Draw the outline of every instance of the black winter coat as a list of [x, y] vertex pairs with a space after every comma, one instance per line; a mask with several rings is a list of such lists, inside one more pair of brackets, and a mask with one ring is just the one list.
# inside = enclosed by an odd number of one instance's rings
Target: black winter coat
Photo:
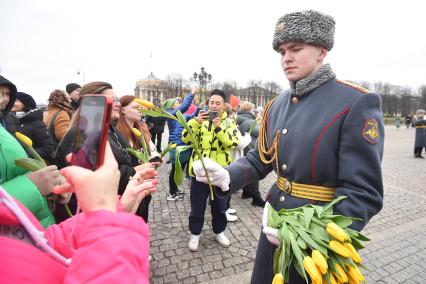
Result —
[[[238, 128], [242, 135], [249, 131], [256, 119], [256, 117], [253, 113], [245, 111], [239, 111], [237, 114], [237, 120]], [[254, 149], [256, 145], [258, 136], [259, 134], [260, 127], [260, 123], [256, 123], [256, 124], [253, 128], [250, 134], [252, 139], [249, 145], [244, 150], [244, 154], [247, 154], [248, 151]]]
[[165, 125], [166, 121], [166, 118], [164, 117], [157, 117], [147, 116], [146, 119], [146, 123], [147, 123], [151, 133], [163, 134]]
[[43, 121], [43, 111], [40, 109], [35, 109], [26, 113], [21, 117], [18, 118], [18, 123], [17, 130], [28, 137], [33, 141], [33, 147], [40, 156], [51, 164], [56, 163], [51, 154], [55, 151], [55, 144], [45, 125]]

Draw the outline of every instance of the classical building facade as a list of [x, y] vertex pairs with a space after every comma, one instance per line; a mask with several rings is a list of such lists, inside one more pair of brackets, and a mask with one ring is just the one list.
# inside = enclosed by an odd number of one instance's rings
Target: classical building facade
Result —
[[138, 98], [144, 99], [152, 102], [158, 106], [168, 98], [166, 86], [165, 81], [159, 79], [155, 77], [152, 71], [147, 77], [143, 79], [137, 80], [135, 90], [135, 96]]
[[239, 97], [241, 101], [248, 101], [252, 103], [256, 106], [262, 106], [264, 107], [267, 103], [278, 95], [277, 93], [271, 91], [266, 89], [259, 86], [252, 86], [254, 87], [250, 87], [242, 89], [237, 89], [235, 95]]

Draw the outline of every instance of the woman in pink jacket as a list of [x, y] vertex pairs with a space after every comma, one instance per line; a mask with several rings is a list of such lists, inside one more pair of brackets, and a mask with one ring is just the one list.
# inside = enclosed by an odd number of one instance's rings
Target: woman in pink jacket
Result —
[[155, 191], [158, 182], [155, 178], [158, 172], [153, 169], [147, 169], [140, 172], [130, 180], [129, 185], [119, 201], [117, 191], [120, 173], [109, 145], [107, 145], [104, 165], [94, 172], [78, 167], [73, 166], [62, 169], [61, 173], [67, 178], [68, 183], [54, 189], [56, 193], [74, 191], [83, 212], [57, 225], [53, 225], [44, 230], [35, 217], [23, 206], [16, 201], [0, 186], [0, 283], [149, 283], [149, 227], [141, 218], [127, 212], [134, 212], [143, 198]]

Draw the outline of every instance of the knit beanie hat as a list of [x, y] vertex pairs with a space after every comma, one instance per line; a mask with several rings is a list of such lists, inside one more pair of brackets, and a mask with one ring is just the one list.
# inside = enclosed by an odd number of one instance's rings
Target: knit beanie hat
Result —
[[75, 83], [69, 83], [71, 84], [67, 84], [66, 87], [66, 91], [69, 95], [70, 94], [75, 90], [81, 88], [81, 86], [79, 84]]
[[16, 99], [20, 101], [24, 106], [25, 109], [23, 110], [26, 112], [34, 109], [37, 107], [36, 104], [35, 100], [30, 95], [23, 92], [17, 92], [16, 95]]
[[312, 10], [303, 10], [305, 11], [290, 13], [285, 15], [279, 19], [276, 25], [273, 40], [273, 49], [278, 52], [281, 44], [289, 42], [297, 42], [308, 43], [318, 45], [330, 50], [332, 49], [334, 43], [335, 21], [331, 16]]
[[166, 109], [171, 109], [174, 105], [177, 99], [175, 98], [170, 98], [163, 102], [163, 109], [168, 110]]
[[235, 107], [241, 104], [239, 103], [241, 102], [239, 98], [236, 96], [232, 95], [231, 94], [229, 104], [233, 107]]

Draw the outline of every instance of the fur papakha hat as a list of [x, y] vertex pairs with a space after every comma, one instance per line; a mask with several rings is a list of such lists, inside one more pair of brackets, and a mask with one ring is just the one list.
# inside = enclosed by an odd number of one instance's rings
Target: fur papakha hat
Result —
[[289, 42], [299, 42], [308, 43], [321, 46], [328, 50], [332, 49], [334, 43], [335, 21], [331, 16], [312, 10], [303, 10], [305, 11], [290, 13], [285, 15], [279, 19], [275, 27], [273, 42], [273, 49], [278, 52], [281, 44]]

